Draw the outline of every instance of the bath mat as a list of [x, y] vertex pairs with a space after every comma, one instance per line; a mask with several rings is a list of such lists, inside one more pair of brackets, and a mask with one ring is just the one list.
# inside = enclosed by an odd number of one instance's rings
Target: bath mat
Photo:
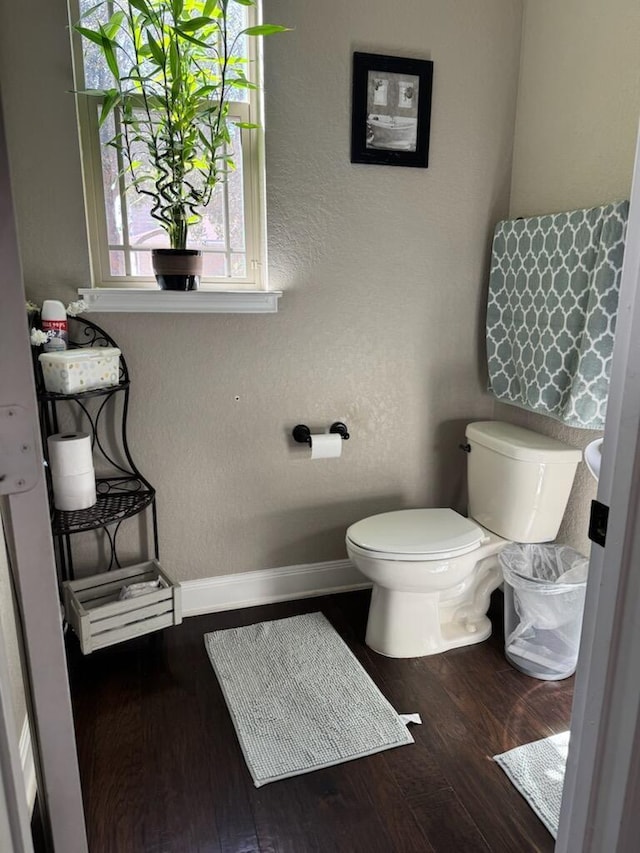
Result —
[[557, 833], [570, 733], [567, 731], [562, 733], [518, 747], [499, 755], [494, 756], [494, 760], [498, 763], [518, 790], [522, 794], [555, 839]]
[[341, 638], [320, 612], [209, 633], [204, 636], [207, 651], [223, 692], [248, 767], [256, 787], [281, 779], [309, 772], [413, 742], [412, 736]]

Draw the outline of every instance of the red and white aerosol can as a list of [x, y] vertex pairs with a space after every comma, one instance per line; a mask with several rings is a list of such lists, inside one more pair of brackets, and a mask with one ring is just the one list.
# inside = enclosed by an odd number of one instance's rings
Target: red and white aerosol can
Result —
[[55, 300], [44, 300], [41, 311], [41, 328], [47, 335], [47, 340], [43, 347], [46, 352], [67, 350], [68, 342], [68, 327], [66, 310], [62, 302]]

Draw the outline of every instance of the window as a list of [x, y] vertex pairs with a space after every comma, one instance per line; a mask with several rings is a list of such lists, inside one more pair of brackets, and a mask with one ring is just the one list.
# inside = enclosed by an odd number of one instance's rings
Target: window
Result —
[[[125, 193], [122, 154], [105, 143], [119, 131], [119, 116], [117, 108], [100, 128], [98, 120], [101, 108], [96, 98], [78, 95], [78, 103], [86, 204], [94, 286], [144, 287], [155, 283], [151, 263], [151, 249], [168, 247], [168, 238], [157, 220], [150, 216], [150, 199], [131, 190]], [[188, 247], [202, 250], [205, 263], [200, 289], [265, 289], [264, 179], [262, 131], [230, 126], [231, 134], [229, 149], [236, 167], [216, 188], [200, 222], [189, 227]], [[75, 34], [73, 43], [77, 89], [106, 89], [113, 86], [113, 79], [99, 47]], [[238, 99], [229, 105], [229, 119], [244, 123], [261, 124], [260, 88], [234, 90]], [[96, 5], [95, 0], [70, 0], [71, 19], [75, 23], [84, 15], [83, 24], [92, 29], [99, 23], [106, 23], [118, 6], [117, 0]], [[249, 79], [260, 86], [260, 61], [257, 38], [240, 37], [238, 54], [250, 58]], [[230, 29], [236, 34], [255, 23], [255, 7], [230, 2]]]

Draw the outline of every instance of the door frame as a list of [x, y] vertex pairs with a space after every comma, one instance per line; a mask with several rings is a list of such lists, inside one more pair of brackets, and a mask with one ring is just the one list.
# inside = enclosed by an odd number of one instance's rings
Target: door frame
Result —
[[[2, 298], [0, 317], [0, 404], [0, 465], [0, 510], [6, 539], [11, 579], [17, 602], [17, 624], [23, 659], [23, 672], [35, 766], [40, 811], [49, 845], [57, 853], [87, 853], [87, 845], [68, 679], [62, 631], [57, 578], [51, 531], [34, 379], [25, 308], [25, 298], [11, 191], [9, 165], [2, 112], [0, 104], [0, 291]], [[2, 758], [2, 772], [7, 762]]]
[[[17, 729], [13, 707], [13, 700], [8, 662], [4, 646], [0, 642], [0, 850], [10, 853], [33, 853], [33, 845], [30, 829], [26, 793], [16, 733]], [[4, 547], [4, 543], [0, 539], [0, 547]]]
[[640, 833], [640, 625], [640, 136], [639, 132], [631, 195], [601, 469], [596, 499], [610, 508], [605, 548], [593, 544], [590, 562], [583, 627], [573, 706], [570, 743], [556, 849], [557, 853], [624, 853], [637, 850]]

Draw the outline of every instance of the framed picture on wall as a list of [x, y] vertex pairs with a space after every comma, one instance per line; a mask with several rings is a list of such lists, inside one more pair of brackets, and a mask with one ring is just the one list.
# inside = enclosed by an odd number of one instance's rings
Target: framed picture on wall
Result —
[[428, 161], [433, 72], [433, 61], [354, 52], [353, 61], [351, 162], [428, 168]]

